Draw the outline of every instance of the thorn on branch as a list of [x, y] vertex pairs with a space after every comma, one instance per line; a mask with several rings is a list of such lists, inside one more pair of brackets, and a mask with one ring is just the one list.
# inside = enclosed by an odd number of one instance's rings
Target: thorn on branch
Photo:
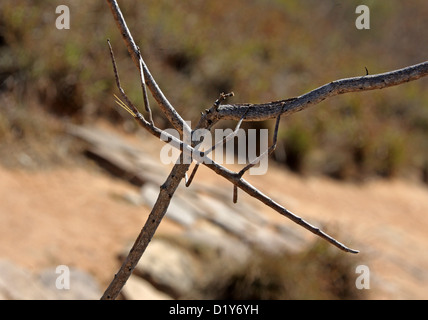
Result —
[[143, 64], [142, 61], [143, 61], [139, 47], [136, 48], [138, 49], [139, 61], [140, 81], [142, 90], [145, 109], [149, 116], [149, 120], [152, 126], [154, 126], [153, 118], [152, 113], [149, 102], [148, 97], [146, 86], [146, 81], [143, 68]]
[[[247, 108], [247, 109], [236, 126], [234, 131], [225, 137], [220, 141], [218, 142], [209, 149], [208, 150], [201, 153], [201, 157], [203, 158], [207, 156], [213, 151], [214, 151], [216, 147], [225, 143], [233, 138], [237, 135], [239, 129], [249, 110], [249, 108]], [[186, 178], [186, 187], [189, 187], [199, 167], [200, 163], [198, 161], [194, 168], [189, 179], [187, 180]]]
[[[247, 171], [261, 161], [262, 158], [266, 156], [269, 157], [276, 148], [277, 144], [277, 138], [279, 127], [279, 126], [281, 115], [284, 109], [285, 103], [286, 102], [282, 102], [281, 104], [282, 106], [281, 110], [277, 118], [274, 131], [273, 144], [264, 152], [258, 157], [252, 161], [240, 171], [237, 174], [240, 180], [245, 173]], [[234, 185], [233, 196], [233, 202], [237, 204], [237, 189], [236, 185]]]
[[197, 171], [200, 164], [201, 163], [196, 163], [195, 167], [193, 169], [189, 179], [187, 179], [187, 173], [185, 177], [186, 178], [185, 185], [187, 187], [189, 187], [192, 182], [195, 175]]
[[234, 185], [233, 188], [233, 203], [235, 203], [236, 205], [237, 201], [238, 193], [238, 189], [236, 185]]
[[132, 103], [127, 96], [121, 86], [114, 55], [110, 42], [109, 38], [107, 41], [109, 48], [114, 72], [115, 76], [116, 84], [120, 92], [123, 99], [127, 103], [125, 103], [116, 96], [115, 96], [117, 100], [116, 103], [136, 118], [140, 118], [140, 117], [144, 119], [137, 109]]
[[213, 105], [216, 111], [217, 111], [219, 107], [222, 104], [220, 103], [224, 101], [229, 97], [234, 96], [234, 92], [226, 93], [226, 94], [222, 92], [219, 97], [214, 103]]
[[220, 141], [213, 146], [208, 150], [203, 153], [203, 155], [204, 157], [208, 155], [210, 153], [215, 150], [215, 148], [229, 141], [237, 135], [241, 125], [247, 114], [249, 110], [249, 108], [247, 108], [243, 115], [237, 124], [234, 131], [233, 132], [229, 134]]
[[279, 126], [281, 115], [284, 109], [285, 103], [286, 102], [282, 102], [281, 104], [282, 106], [281, 110], [277, 118], [275, 126], [273, 139], [273, 143], [268, 149], [255, 159], [252, 161], [246, 166], [238, 173], [239, 177], [242, 177], [246, 171], [253, 167], [260, 162], [262, 158], [266, 156], [269, 157], [276, 148], [277, 144], [277, 138], [279, 127]]

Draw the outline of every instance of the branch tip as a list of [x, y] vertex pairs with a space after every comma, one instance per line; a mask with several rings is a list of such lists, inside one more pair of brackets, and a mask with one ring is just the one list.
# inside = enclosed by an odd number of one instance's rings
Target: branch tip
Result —
[[219, 107], [220, 106], [222, 101], [224, 101], [229, 97], [234, 96], [234, 92], [224, 93], [223, 91], [221, 94], [220, 92], [219, 98], [215, 101], [213, 107], [214, 105], [215, 110], [217, 111]]
[[238, 194], [238, 190], [236, 185], [234, 185], [233, 188], [233, 203], [237, 204], [235, 203], [237, 203]]

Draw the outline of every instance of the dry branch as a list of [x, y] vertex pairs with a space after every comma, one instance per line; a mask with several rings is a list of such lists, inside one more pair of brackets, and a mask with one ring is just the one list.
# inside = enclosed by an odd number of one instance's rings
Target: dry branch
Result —
[[104, 293], [101, 299], [115, 299], [131, 274], [144, 252], [156, 231], [166, 212], [173, 196], [182, 179], [186, 177], [190, 164], [183, 164], [184, 157], [189, 155], [197, 162], [196, 167], [186, 184], [190, 184], [195, 174], [200, 162], [232, 183], [234, 187], [233, 199], [236, 203], [237, 187], [284, 216], [344, 251], [354, 253], [359, 251], [349, 248], [332, 237], [288, 210], [261, 192], [242, 178], [243, 174], [260, 160], [262, 156], [267, 156], [275, 148], [280, 116], [299, 111], [316, 104], [325, 99], [339, 94], [385, 88], [418, 79], [428, 74], [428, 61], [423, 63], [387, 73], [345, 79], [334, 81], [298, 97], [261, 104], [240, 104], [220, 105], [228, 95], [222, 94], [212, 107], [203, 113], [195, 130], [203, 128], [209, 130], [220, 120], [234, 120], [239, 121], [237, 127], [244, 121], [256, 121], [277, 118], [275, 129], [274, 142], [268, 150], [239, 172], [234, 172], [214, 162], [208, 155], [215, 147], [207, 152], [199, 152], [194, 150], [194, 142], [190, 145], [170, 135], [156, 127], [151, 118], [151, 112], [145, 92], [146, 84], [163, 113], [178, 132], [191, 135], [191, 129], [166, 98], [156, 83], [143, 60], [128, 28], [116, 0], [107, 0], [115, 20], [130, 54], [139, 72], [146, 108], [150, 118], [150, 122], [135, 108], [121, 87], [113, 53], [111, 52], [112, 62], [118, 88], [125, 102], [119, 101], [119, 105], [133, 115], [141, 126], [156, 137], [166, 136], [170, 144], [183, 152], [165, 182], [161, 185], [159, 194], [155, 204], [146, 222], [122, 266]]
[[120, 9], [119, 6], [115, 0], [107, 0], [117, 25], [122, 35], [122, 37], [135, 64], [138, 69], [142, 66], [145, 81], [153, 96], [166, 117], [169, 120], [176, 130], [182, 133], [184, 129], [190, 131], [190, 127], [181, 117], [165, 96], [155, 81], [140, 54], [140, 51], [138, 47], [135, 43]]
[[156, 231], [159, 225], [167, 211], [169, 204], [174, 193], [180, 183], [182, 178], [187, 170], [189, 165], [181, 164], [176, 164], [173, 168], [165, 183], [160, 188], [159, 195], [147, 220], [144, 226], [129, 253], [118, 272], [100, 299], [107, 300], [112, 300], [116, 298], [132, 273], [141, 257]]
[[309, 92], [298, 97], [261, 104], [239, 104], [223, 105], [218, 109], [217, 118], [224, 120], [239, 120], [242, 113], [242, 108], [251, 107], [246, 117], [246, 121], [261, 121], [276, 118], [279, 113], [286, 115], [303, 110], [326, 99], [340, 94], [381, 89], [398, 85], [406, 82], [413, 81], [428, 75], [428, 61], [393, 71], [379, 74], [349, 78], [333, 81]]

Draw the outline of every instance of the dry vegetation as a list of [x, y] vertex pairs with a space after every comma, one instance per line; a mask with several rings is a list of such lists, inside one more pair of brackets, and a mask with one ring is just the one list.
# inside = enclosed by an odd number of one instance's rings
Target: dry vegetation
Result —
[[[356, 1], [324, 3], [313, 1], [260, 1], [211, 1], [207, 3], [191, 2], [149, 1], [123, 6], [124, 12], [142, 50], [160, 85], [185, 119], [196, 121], [200, 110], [209, 106], [221, 91], [234, 91], [238, 102], [264, 102], [298, 95], [332, 80], [365, 73], [365, 67], [373, 74], [417, 63], [426, 59], [426, 20], [428, 5], [421, 1], [408, 1], [405, 6], [400, 1], [369, 1], [371, 12], [371, 31], [359, 31], [354, 27]], [[117, 48], [122, 48], [122, 41], [103, 2], [72, 2], [71, 30], [57, 30], [55, 26], [54, 1], [2, 1], [0, 17], [0, 60], [2, 97], [9, 96], [9, 100], [2, 100], [2, 108], [26, 111], [31, 107], [38, 106], [51, 113], [77, 121], [91, 122], [100, 116], [122, 123], [128, 116], [113, 108], [112, 95], [115, 89], [105, 40], [109, 37]], [[331, 99], [313, 109], [285, 119], [281, 134], [287, 158], [278, 150], [276, 159], [298, 172], [322, 173], [339, 178], [363, 179], [374, 175], [391, 176], [412, 174], [426, 180], [428, 156], [425, 137], [428, 130], [428, 99], [426, 78], [418, 82], [377, 92], [362, 93]], [[142, 104], [137, 76], [125, 49], [117, 51], [124, 84], [132, 100]], [[3, 137], [18, 126], [21, 132], [34, 130], [38, 123], [17, 125], [8, 115], [0, 120], [0, 133]], [[272, 124], [267, 122], [258, 125], [269, 128]]]
[[[234, 102], [264, 102], [296, 96], [332, 80], [365, 74], [365, 67], [372, 73], [379, 73], [427, 60], [426, 31], [428, 27], [428, 3], [420, 0], [402, 1], [366, 1], [371, 10], [371, 31], [359, 31], [354, 27], [356, 5], [361, 1], [340, 1], [292, 0], [182, 1], [149, 0], [124, 3], [122, 9], [146, 60], [162, 89], [184, 118], [196, 122], [201, 111], [211, 105], [221, 91], [235, 91]], [[106, 5], [103, 1], [7, 1], [0, 2], [0, 161], [3, 166], [33, 169], [76, 163], [79, 146], [63, 133], [66, 122], [87, 123], [103, 118], [127, 131], [138, 130], [129, 115], [114, 107], [113, 94], [116, 90], [106, 42], [110, 37], [121, 70], [123, 86], [133, 101], [142, 106], [138, 77]], [[331, 99], [310, 110], [283, 119], [278, 150], [275, 159], [300, 174], [325, 174], [338, 179], [364, 180], [377, 176], [388, 177], [405, 176], [428, 182], [428, 80], [421, 80], [385, 90], [347, 95]], [[55, 6], [67, 3], [71, 12], [71, 30], [55, 29]], [[259, 127], [271, 128], [272, 121], [255, 124]], [[154, 109], [155, 122], [161, 126], [161, 120]], [[249, 284], [240, 278], [236, 286]], [[285, 295], [281, 290], [282, 297], [295, 298], [296, 294]], [[345, 294], [335, 296], [337, 298], [350, 298]], [[256, 262], [253, 271], [261, 267]]]

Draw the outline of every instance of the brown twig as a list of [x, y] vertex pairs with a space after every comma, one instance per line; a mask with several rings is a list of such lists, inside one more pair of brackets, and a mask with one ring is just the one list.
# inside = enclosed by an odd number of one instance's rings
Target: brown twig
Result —
[[[248, 107], [247, 109], [237, 124], [234, 131], [215, 144], [209, 149], [200, 153], [200, 158], [205, 158], [219, 146], [224, 144], [229, 141], [237, 135], [241, 125], [248, 111]], [[186, 181], [186, 187], [189, 187], [199, 167], [200, 162], [197, 162], [193, 170], [192, 171], [190, 178]], [[216, 111], [217, 110], [220, 104], [220, 97], [224, 100], [227, 96], [232, 95], [234, 94], [232, 93], [226, 95], [222, 92], [219, 99], [217, 99], [213, 106], [214, 107]]]
[[[309, 92], [299, 97], [262, 104], [242, 104], [220, 105], [231, 94], [222, 94], [208, 111], [202, 114], [201, 118], [195, 130], [202, 128], [209, 130], [220, 120], [230, 119], [239, 121], [238, 126], [244, 121], [256, 121], [277, 118], [273, 143], [271, 147], [238, 173], [230, 171], [207, 157], [209, 152], [199, 153], [196, 168], [192, 174], [189, 184], [193, 178], [200, 162], [234, 185], [234, 203], [237, 199], [237, 187], [284, 216], [344, 251], [354, 253], [359, 251], [347, 247], [332, 237], [288, 210], [261, 192], [241, 177], [252, 166], [259, 162], [262, 156], [267, 156], [275, 149], [280, 116], [299, 111], [316, 104], [327, 98], [343, 93], [379, 89], [418, 79], [428, 74], [428, 61], [423, 63], [398, 70], [381, 74], [337, 80]], [[152, 121], [148, 122], [138, 111], [126, 95], [121, 87], [113, 54], [110, 45], [110, 49], [117, 85], [125, 102], [118, 103], [134, 116], [141, 126], [158, 138], [162, 135], [168, 138], [169, 143], [183, 152], [165, 182], [161, 187], [157, 200], [146, 222], [122, 266], [104, 293], [101, 299], [115, 299], [120, 292], [150, 242], [165, 214], [175, 191], [191, 165], [180, 162], [185, 156], [197, 154], [192, 146], [164, 132], [155, 126]], [[116, 0], [107, 0], [123, 39], [133, 60], [140, 72], [140, 78], [143, 90], [146, 83], [164, 115], [180, 133], [190, 133], [191, 129], [165, 97], [153, 78], [144, 62], [127, 26]], [[149, 111], [149, 106], [147, 102], [145, 110]], [[215, 150], [215, 145], [210, 151]]]
[[113, 69], [115, 77], [116, 84], [123, 99], [125, 100], [126, 104], [125, 106], [128, 106], [128, 108], [124, 107], [125, 110], [129, 112], [135, 117], [139, 114], [138, 110], [129, 99], [125, 93], [125, 92], [121, 86], [120, 79], [117, 71], [117, 67], [113, 51], [111, 45], [110, 41], [108, 38], [107, 41], [109, 47], [111, 59], [112, 61]]
[[157, 103], [166, 117], [178, 132], [182, 133], [186, 131], [190, 132], [191, 130], [189, 126], [181, 117], [165, 96], [157, 84], [139, 53], [140, 52], [138, 46], [136, 45], [116, 0], [106, 0], [110, 8], [119, 30], [131, 56], [137, 68], [140, 68], [140, 63], [144, 73], [144, 78], [147, 85]]
[[218, 119], [227, 120], [238, 120], [242, 113], [241, 108], [251, 106], [251, 109], [247, 115], [246, 121], [261, 121], [276, 118], [279, 113], [286, 115], [303, 110], [309, 107], [317, 104], [326, 99], [340, 94], [381, 89], [398, 85], [411, 81], [416, 80], [428, 75], [428, 60], [421, 63], [385, 73], [349, 78], [333, 81], [298, 97], [277, 101], [260, 104], [224, 104], [219, 107], [217, 115]]
[[277, 118], [274, 131], [273, 142], [271, 146], [265, 151], [256, 158], [254, 159], [237, 174], [241, 177], [245, 174], [246, 171], [253, 167], [260, 162], [262, 158], [270, 156], [275, 149], [276, 149], [277, 143], [277, 138], [279, 127], [280, 120], [282, 113], [281, 111], [277, 117]]
[[[269, 157], [276, 148], [277, 144], [277, 137], [279, 129], [279, 125], [282, 112], [278, 115], [276, 122], [274, 131], [273, 142], [271, 146], [265, 151], [256, 158], [251, 161], [250, 162], [250, 163], [238, 172], [238, 176], [241, 177], [245, 174], [246, 171], [253, 167], [257, 164], [265, 157]], [[234, 185], [233, 194], [233, 203], [237, 203], [238, 194], [237, 187], [238, 186]]]
[[139, 54], [140, 58], [139, 61], [140, 81], [142, 90], [145, 109], [149, 116], [149, 120], [152, 125], [154, 126], [153, 118], [152, 113], [150, 106], [150, 104], [148, 98], [146, 86], [146, 82], [143, 69], [142, 62], [143, 61], [139, 48], [138, 49]]

